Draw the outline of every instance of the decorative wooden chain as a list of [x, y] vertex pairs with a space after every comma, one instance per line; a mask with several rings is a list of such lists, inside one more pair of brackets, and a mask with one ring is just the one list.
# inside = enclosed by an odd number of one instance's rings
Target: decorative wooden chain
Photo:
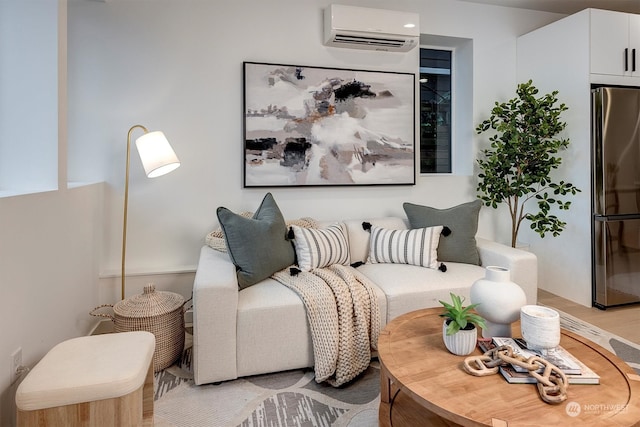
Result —
[[473, 356], [467, 357], [464, 361], [464, 368], [467, 373], [476, 376], [483, 376], [495, 374], [499, 371], [500, 365], [509, 364], [516, 365], [528, 370], [529, 375], [536, 379], [538, 391], [543, 401], [550, 404], [557, 404], [562, 402], [567, 399], [567, 395], [568, 381], [565, 374], [557, 367], [551, 363], [537, 356], [532, 356], [527, 359], [519, 355], [514, 355], [513, 350], [510, 346], [501, 346], [490, 350], [479, 356]]

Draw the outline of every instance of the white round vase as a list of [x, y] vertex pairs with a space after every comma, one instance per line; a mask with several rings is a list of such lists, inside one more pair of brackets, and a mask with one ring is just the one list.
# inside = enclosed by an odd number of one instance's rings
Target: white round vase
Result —
[[511, 324], [520, 318], [520, 308], [526, 304], [526, 295], [520, 286], [510, 280], [510, 273], [509, 269], [497, 266], [486, 266], [485, 271], [485, 278], [477, 280], [470, 289], [470, 302], [478, 305], [475, 309], [479, 315], [485, 319], [486, 327], [482, 332], [483, 337], [511, 337]]

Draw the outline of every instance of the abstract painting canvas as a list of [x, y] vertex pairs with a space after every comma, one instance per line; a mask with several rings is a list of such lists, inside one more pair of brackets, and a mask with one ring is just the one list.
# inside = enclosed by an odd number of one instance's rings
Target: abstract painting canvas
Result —
[[244, 62], [244, 187], [389, 185], [415, 185], [415, 109], [414, 105], [415, 75], [411, 73], [388, 72]]

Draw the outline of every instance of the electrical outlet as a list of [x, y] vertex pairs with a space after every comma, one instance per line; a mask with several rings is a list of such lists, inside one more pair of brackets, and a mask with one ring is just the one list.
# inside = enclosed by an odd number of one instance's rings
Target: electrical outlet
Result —
[[13, 384], [18, 378], [18, 369], [22, 364], [22, 350], [19, 346], [11, 355], [11, 364], [10, 379], [10, 383]]

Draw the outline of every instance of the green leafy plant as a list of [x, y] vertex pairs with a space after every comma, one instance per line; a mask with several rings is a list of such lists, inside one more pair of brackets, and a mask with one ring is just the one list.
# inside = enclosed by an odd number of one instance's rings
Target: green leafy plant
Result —
[[[555, 154], [568, 147], [570, 140], [556, 137], [567, 126], [560, 118], [561, 113], [569, 109], [563, 102], [556, 106], [558, 90], [536, 98], [539, 91], [530, 81], [518, 85], [515, 98], [503, 103], [496, 102], [489, 117], [476, 127], [477, 134], [492, 130], [496, 132], [489, 138], [491, 148], [480, 151], [484, 157], [477, 160], [480, 170], [478, 188], [478, 196], [486, 206], [497, 208], [499, 203], [507, 203], [511, 217], [511, 245], [515, 247], [521, 224], [525, 219], [531, 222], [530, 227], [543, 238], [548, 232], [557, 237], [564, 229], [567, 224], [551, 213], [551, 206], [555, 205], [562, 210], [568, 210], [572, 202], [561, 200], [560, 196], [573, 195], [581, 191], [572, 184], [564, 181], [555, 182], [550, 175], [553, 169], [557, 169], [562, 163], [561, 158]], [[538, 212], [528, 213], [525, 209], [526, 202], [536, 199]]]
[[446, 329], [446, 335], [452, 335], [462, 329], [471, 329], [470, 325], [474, 325], [478, 327], [486, 328], [485, 321], [482, 317], [471, 311], [479, 304], [472, 304], [466, 307], [462, 306], [464, 298], [450, 292], [451, 299], [453, 304], [448, 303], [441, 300], [439, 301], [446, 310], [438, 316], [450, 319]]

